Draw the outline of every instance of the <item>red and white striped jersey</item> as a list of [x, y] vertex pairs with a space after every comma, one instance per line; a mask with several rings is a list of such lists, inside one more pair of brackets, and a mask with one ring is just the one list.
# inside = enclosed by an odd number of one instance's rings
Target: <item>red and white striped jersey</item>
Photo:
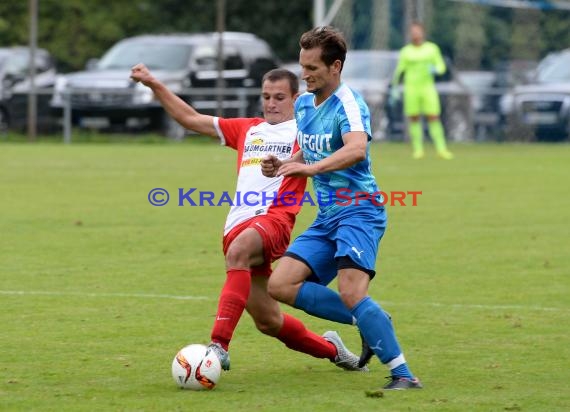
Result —
[[227, 119], [214, 117], [214, 125], [222, 144], [232, 148], [238, 151], [237, 162], [237, 168], [238, 176], [236, 189], [231, 208], [226, 220], [224, 235], [237, 225], [257, 215], [274, 214], [283, 219], [290, 222], [292, 228], [296, 216], [300, 210], [300, 205], [306, 185], [306, 178], [280, 177], [269, 178], [262, 175], [260, 163], [263, 157], [272, 154], [282, 160], [290, 158], [299, 148], [296, 142], [296, 133], [297, 129], [295, 120], [291, 120], [277, 124], [270, 124], [261, 118], [241, 118]]

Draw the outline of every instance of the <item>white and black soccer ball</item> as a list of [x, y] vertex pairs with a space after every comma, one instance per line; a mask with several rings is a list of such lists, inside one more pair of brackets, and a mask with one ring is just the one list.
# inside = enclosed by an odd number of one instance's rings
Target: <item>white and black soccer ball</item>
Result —
[[191, 344], [181, 349], [174, 358], [172, 364], [172, 376], [178, 386], [185, 389], [196, 390], [212, 390], [217, 384], [221, 374], [221, 367], [220, 362], [217, 356], [213, 351], [209, 351], [205, 345], [199, 344]]

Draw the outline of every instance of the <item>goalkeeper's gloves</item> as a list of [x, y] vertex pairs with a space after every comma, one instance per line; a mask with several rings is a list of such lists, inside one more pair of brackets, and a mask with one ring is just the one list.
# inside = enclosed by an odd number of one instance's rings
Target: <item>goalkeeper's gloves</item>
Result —
[[437, 75], [438, 74], [435, 66], [433, 65], [429, 65], [428, 68], [429, 74], [433, 76]]
[[399, 88], [397, 87], [393, 87], [390, 89], [389, 102], [392, 106], [393, 105], [400, 101], [401, 97], [401, 92]]

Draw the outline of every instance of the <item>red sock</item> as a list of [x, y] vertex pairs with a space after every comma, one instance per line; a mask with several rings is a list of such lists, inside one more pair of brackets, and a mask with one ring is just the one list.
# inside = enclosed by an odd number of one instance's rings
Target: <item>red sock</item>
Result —
[[283, 314], [284, 320], [283, 325], [276, 338], [285, 344], [288, 348], [305, 353], [317, 358], [325, 358], [333, 360], [337, 354], [336, 347], [329, 341], [307, 329], [301, 321], [287, 314]]
[[219, 301], [218, 308], [211, 335], [212, 342], [218, 343], [227, 351], [234, 331], [245, 308], [250, 291], [251, 283], [251, 276], [249, 270], [239, 269], [229, 269], [227, 272], [227, 278], [221, 292]]

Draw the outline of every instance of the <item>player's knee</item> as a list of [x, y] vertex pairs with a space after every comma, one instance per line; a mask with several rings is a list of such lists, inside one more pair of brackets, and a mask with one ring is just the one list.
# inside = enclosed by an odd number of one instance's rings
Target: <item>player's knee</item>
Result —
[[281, 302], [290, 303], [290, 298], [292, 286], [284, 282], [277, 281], [275, 277], [270, 277], [268, 284], [268, 292], [271, 297]]
[[260, 319], [254, 319], [256, 328], [262, 333], [269, 336], [277, 336], [281, 327], [279, 318], [271, 317], [264, 317]]
[[267, 288], [269, 294], [272, 298], [277, 300], [279, 301], [283, 294], [283, 287], [281, 283], [274, 280], [276, 279], [270, 277]]
[[227, 250], [225, 258], [226, 262], [226, 266], [229, 268], [244, 268], [249, 267], [249, 257], [250, 253], [248, 249], [241, 244], [237, 243], [232, 243], [228, 250]]
[[358, 290], [354, 289], [343, 289], [345, 290], [340, 290], [340, 295], [341, 299], [347, 308], [352, 308], [365, 297], [365, 294], [360, 293]]

